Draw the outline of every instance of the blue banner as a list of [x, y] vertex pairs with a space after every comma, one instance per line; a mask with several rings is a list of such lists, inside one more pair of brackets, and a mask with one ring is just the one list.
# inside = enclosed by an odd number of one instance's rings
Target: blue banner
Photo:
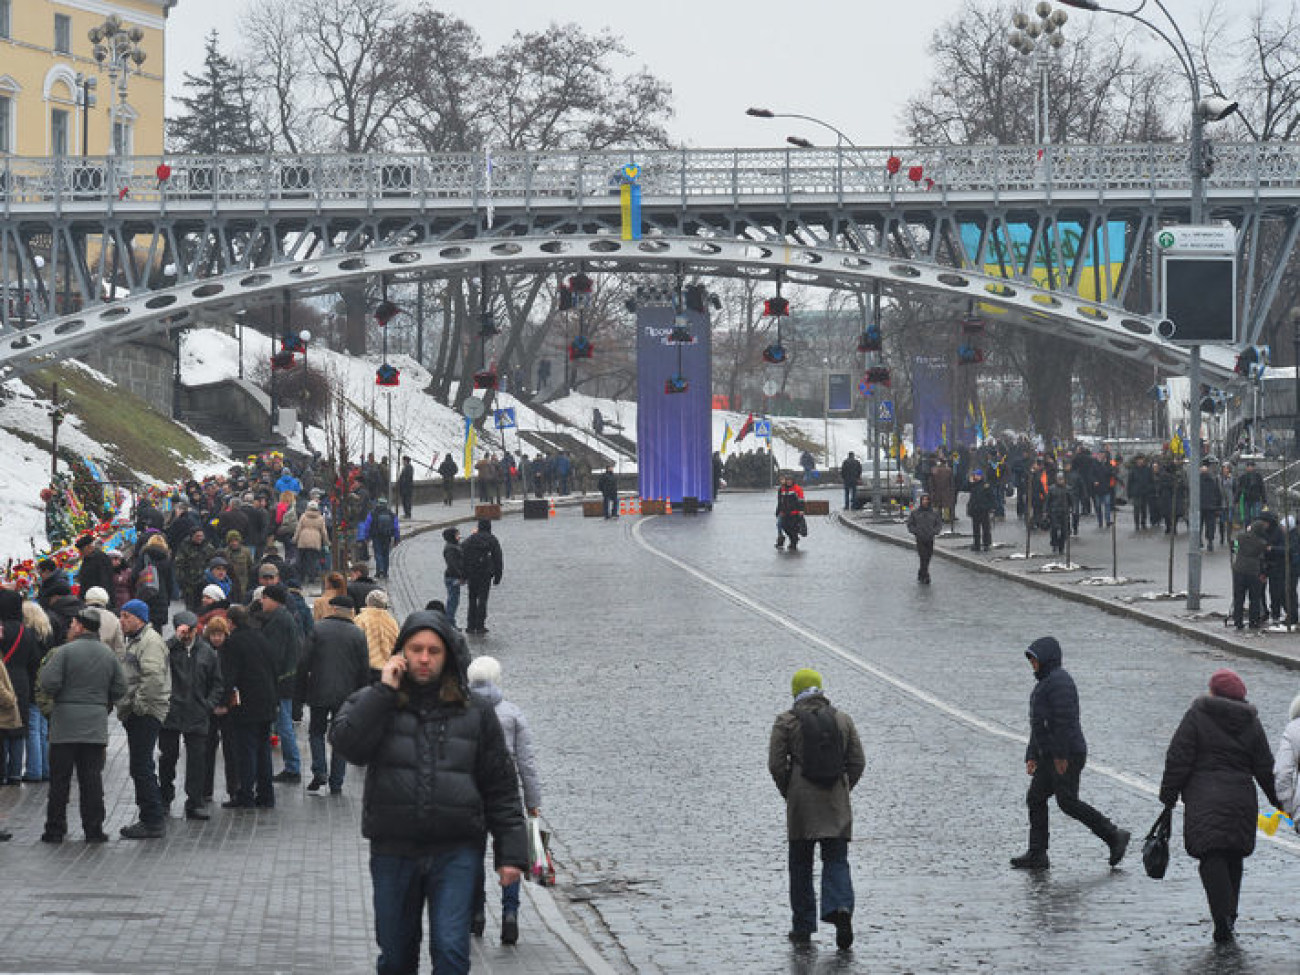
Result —
[[712, 502], [711, 427], [711, 334], [707, 314], [688, 310], [685, 314], [693, 341], [682, 345], [669, 340], [674, 326], [674, 309], [669, 306], [641, 306], [637, 309], [638, 433], [639, 496], [652, 500], [668, 499], [678, 504], [684, 496]]
[[951, 445], [953, 422], [949, 390], [949, 364], [946, 358], [939, 356], [919, 356], [914, 359], [912, 388], [913, 408], [914, 446], [917, 451], [933, 451], [946, 442]]

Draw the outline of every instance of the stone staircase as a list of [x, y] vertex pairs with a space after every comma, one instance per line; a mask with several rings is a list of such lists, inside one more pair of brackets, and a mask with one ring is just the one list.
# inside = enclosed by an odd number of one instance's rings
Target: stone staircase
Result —
[[282, 436], [270, 431], [268, 406], [261, 392], [238, 380], [225, 380], [220, 382], [178, 389], [175, 404], [176, 419], [202, 434], [228, 447], [234, 459], [241, 460], [267, 450], [284, 450], [287, 443]]

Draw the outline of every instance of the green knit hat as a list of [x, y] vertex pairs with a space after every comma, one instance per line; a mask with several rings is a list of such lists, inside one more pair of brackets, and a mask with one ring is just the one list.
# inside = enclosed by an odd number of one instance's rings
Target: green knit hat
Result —
[[823, 684], [822, 674], [808, 667], [797, 671], [794, 675], [792, 681], [792, 696], [796, 697], [809, 688], [821, 688]]

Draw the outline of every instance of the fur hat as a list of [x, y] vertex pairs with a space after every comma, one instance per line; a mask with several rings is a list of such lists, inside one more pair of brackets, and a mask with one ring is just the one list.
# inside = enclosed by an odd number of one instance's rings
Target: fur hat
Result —
[[501, 678], [501, 665], [496, 658], [485, 655], [476, 658], [470, 663], [467, 672], [467, 679], [472, 684], [490, 684], [499, 685]]
[[1243, 680], [1233, 670], [1222, 668], [1213, 673], [1209, 682], [1210, 693], [1215, 696], [1235, 700], [1242, 701], [1246, 699], [1247, 691]]
[[93, 586], [86, 591], [83, 598], [86, 604], [92, 606], [107, 607], [109, 600], [107, 592], [101, 587], [97, 586]]
[[383, 589], [375, 589], [368, 593], [365, 600], [366, 607], [374, 607], [384, 609], [388, 609], [390, 604], [388, 594]]
[[796, 697], [809, 688], [823, 688], [823, 679], [821, 673], [809, 668], [804, 668], [799, 670], [794, 674], [791, 686], [792, 696]]

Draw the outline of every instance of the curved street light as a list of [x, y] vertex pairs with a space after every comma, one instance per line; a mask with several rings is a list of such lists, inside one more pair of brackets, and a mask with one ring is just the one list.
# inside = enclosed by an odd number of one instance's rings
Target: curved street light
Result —
[[1034, 10], [1036, 20], [1023, 12], [1018, 12], [1012, 16], [1012, 28], [1007, 38], [1010, 47], [1031, 61], [1037, 73], [1037, 84], [1035, 90], [1035, 144], [1051, 145], [1050, 118], [1050, 76], [1058, 61], [1057, 55], [1065, 40], [1062, 28], [1069, 18], [1067, 12], [1060, 8], [1053, 8], [1049, 0], [1039, 0]]
[[106, 64], [110, 79], [110, 146], [112, 155], [120, 155], [128, 146], [117, 144], [119, 106], [126, 108], [129, 76], [133, 69], [138, 74], [148, 55], [141, 45], [145, 35], [143, 29], [137, 26], [127, 27], [118, 15], [112, 14], [101, 24], [89, 30], [87, 36], [93, 46], [92, 52], [95, 60], [101, 67]]
[[[838, 150], [846, 146], [856, 152], [860, 164], [865, 168], [869, 168], [864, 150], [839, 128], [820, 118], [804, 114], [777, 112], [761, 107], [748, 107], [745, 112], [747, 116], [765, 119], [785, 118], [806, 121], [822, 127], [836, 135]], [[786, 140], [789, 144], [802, 148], [815, 148], [815, 143], [797, 136], [788, 136]]]
[[[1201, 224], [1204, 218], [1204, 179], [1208, 174], [1204, 146], [1204, 127], [1206, 122], [1223, 120], [1237, 110], [1238, 104], [1217, 92], [1203, 98], [1192, 51], [1180, 27], [1162, 0], [1142, 0], [1131, 10], [1104, 7], [1094, 0], [1060, 0], [1065, 4], [1080, 9], [1123, 16], [1143, 25], [1164, 41], [1174, 52], [1190, 87], [1192, 108], [1189, 165], [1191, 181], [1190, 219], [1192, 225]], [[1201, 556], [1200, 495], [1201, 435], [1200, 388], [1200, 345], [1193, 344], [1189, 360], [1190, 443], [1188, 447], [1188, 558], [1187, 609], [1200, 609]], [[1141, 13], [1151, 2], [1165, 18], [1177, 41]]]

